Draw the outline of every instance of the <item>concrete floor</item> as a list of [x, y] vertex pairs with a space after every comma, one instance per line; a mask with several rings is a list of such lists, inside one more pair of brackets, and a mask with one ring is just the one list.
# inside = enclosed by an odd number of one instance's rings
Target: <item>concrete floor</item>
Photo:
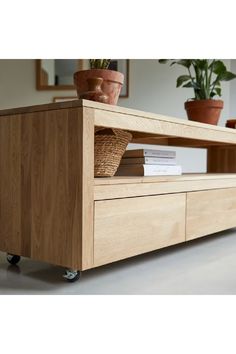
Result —
[[0, 252], [0, 294], [107, 294], [230, 294], [236, 294], [236, 228], [187, 243], [171, 247], [91, 270], [83, 272], [81, 279], [75, 283], [66, 283], [61, 276], [65, 272], [63, 268], [27, 259], [22, 259], [18, 266], [12, 266], [7, 263], [5, 254]]

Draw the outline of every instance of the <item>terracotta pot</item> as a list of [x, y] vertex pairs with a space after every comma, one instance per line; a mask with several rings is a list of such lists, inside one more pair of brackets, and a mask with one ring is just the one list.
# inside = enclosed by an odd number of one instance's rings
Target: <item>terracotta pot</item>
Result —
[[228, 119], [226, 122], [226, 127], [236, 129], [236, 119]]
[[101, 87], [103, 80], [104, 79], [100, 78], [92, 77], [94, 78], [89, 78], [87, 79], [88, 85], [88, 91], [85, 92], [80, 94], [80, 98], [82, 99], [86, 99], [103, 103], [107, 103], [109, 99], [108, 95], [106, 94], [102, 91]]
[[89, 90], [87, 80], [94, 77], [98, 78], [102, 78], [103, 80], [101, 88], [104, 93], [108, 95], [108, 103], [116, 106], [120, 93], [124, 80], [124, 75], [121, 73], [116, 71], [103, 69], [91, 69], [89, 70], [84, 70], [74, 73], [74, 83], [76, 87], [78, 96], [80, 99], [80, 94]]
[[209, 99], [205, 100], [201, 100], [189, 101], [185, 102], [185, 108], [187, 112], [188, 119], [193, 121], [197, 121], [203, 123], [211, 124], [213, 125], [217, 125], [223, 105], [223, 100], [218, 100]]

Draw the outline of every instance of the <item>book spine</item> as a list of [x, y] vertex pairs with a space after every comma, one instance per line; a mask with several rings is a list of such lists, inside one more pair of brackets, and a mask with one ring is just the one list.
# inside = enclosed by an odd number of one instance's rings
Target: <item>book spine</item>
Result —
[[125, 165], [142, 164], [149, 164], [172, 165], [176, 165], [176, 159], [174, 158], [170, 158], [152, 157], [141, 157], [139, 158], [122, 158], [121, 163], [121, 165]]
[[144, 169], [144, 175], [166, 175], [181, 175], [182, 173], [182, 169], [180, 165], [173, 166], [161, 165], [143, 165]]
[[170, 158], [175, 158], [176, 156], [176, 152], [174, 151], [170, 151], [154, 150], [144, 150], [144, 157], [153, 157]]
[[144, 160], [144, 164], [162, 165], [176, 165], [176, 158], [172, 158], [156, 157], [145, 157]]

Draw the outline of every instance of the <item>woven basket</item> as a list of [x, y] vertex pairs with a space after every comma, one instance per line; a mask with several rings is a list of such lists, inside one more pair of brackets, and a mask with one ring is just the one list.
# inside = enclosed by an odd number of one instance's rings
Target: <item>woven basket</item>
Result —
[[109, 128], [101, 128], [97, 127], [95, 130], [95, 141], [94, 164], [94, 173], [95, 177], [109, 177], [114, 176], [120, 163], [122, 157], [125, 151], [128, 144], [132, 140], [132, 135], [128, 132], [119, 129]]

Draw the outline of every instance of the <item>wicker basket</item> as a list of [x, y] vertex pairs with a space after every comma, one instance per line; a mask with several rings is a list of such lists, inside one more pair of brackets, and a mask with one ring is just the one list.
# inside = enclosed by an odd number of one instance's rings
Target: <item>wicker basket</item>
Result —
[[95, 177], [109, 177], [114, 176], [120, 163], [122, 157], [124, 153], [129, 142], [131, 141], [132, 137], [131, 133], [119, 129], [107, 128], [101, 128], [97, 127], [95, 130], [95, 141], [94, 164], [94, 173]]

